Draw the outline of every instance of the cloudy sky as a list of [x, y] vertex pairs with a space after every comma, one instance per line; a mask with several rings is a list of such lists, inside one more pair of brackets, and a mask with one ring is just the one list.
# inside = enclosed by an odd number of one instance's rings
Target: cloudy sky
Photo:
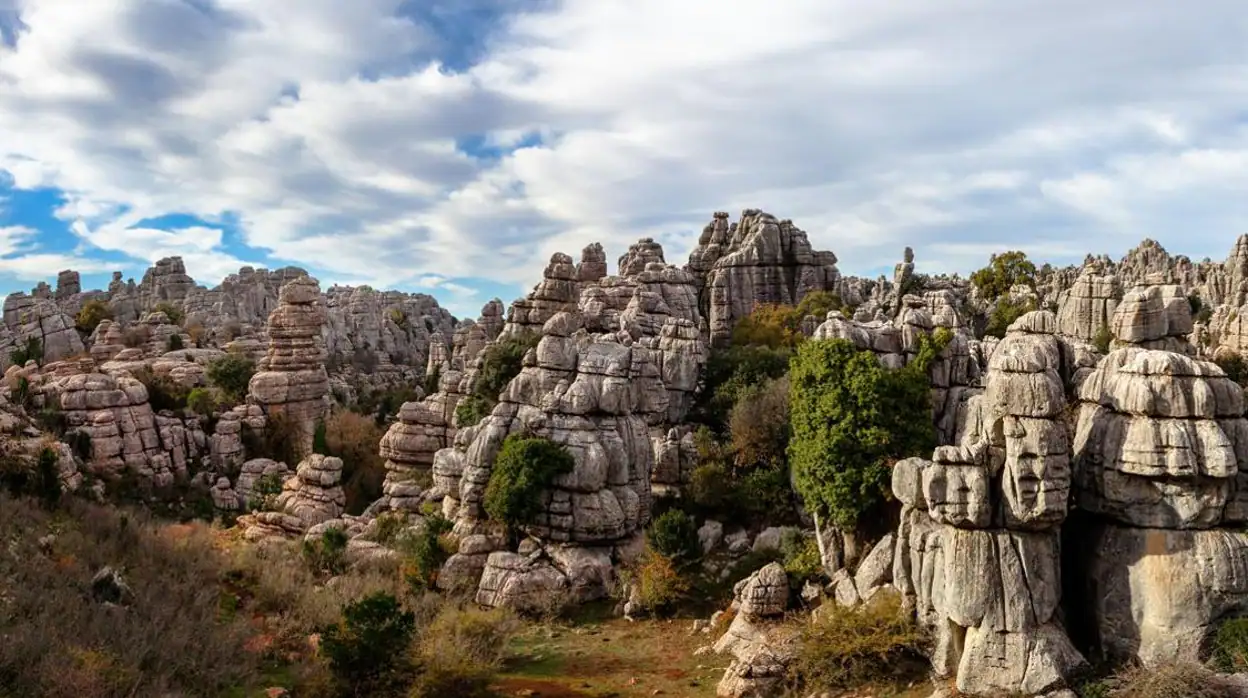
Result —
[[836, 251], [845, 272], [874, 275], [892, 267], [906, 244], [915, 247], [920, 270], [971, 271], [994, 250], [1017, 247], [1055, 263], [1076, 261], [1089, 251], [1119, 255], [1147, 236], [1177, 253], [1222, 259], [1248, 224], [1248, 11], [1242, 0], [880, 0], [58, 0], [0, 0], [0, 294], [27, 288], [67, 267], [83, 271], [85, 286], [102, 287], [114, 269], [136, 278], [156, 258], [181, 254], [195, 279], [211, 285], [240, 266], [303, 266], [323, 281], [429, 291], [459, 315], [472, 315], [494, 294], [509, 301], [534, 284], [548, 255], [601, 240], [613, 261], [637, 237], [655, 236], [680, 263], [713, 211], [757, 207], [796, 221], [819, 247]]

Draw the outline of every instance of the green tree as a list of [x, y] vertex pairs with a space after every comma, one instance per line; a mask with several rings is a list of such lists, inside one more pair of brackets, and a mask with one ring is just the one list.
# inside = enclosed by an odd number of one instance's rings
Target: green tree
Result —
[[236, 402], [240, 402], [245, 398], [250, 380], [255, 373], [255, 365], [251, 360], [239, 354], [229, 353], [210, 362], [205, 371], [206, 377], [228, 398]]
[[85, 302], [77, 314], [75, 320], [75, 327], [86, 334], [91, 334], [104, 319], [112, 319], [113, 315], [108, 305], [99, 299], [90, 299]]
[[343, 610], [342, 620], [326, 629], [321, 636], [321, 651], [328, 660], [332, 673], [346, 695], [363, 696], [385, 694], [401, 683], [407, 668], [406, 656], [416, 628], [415, 614], [404, 610], [396, 598], [389, 593], [378, 591], [358, 601], [348, 604]]
[[995, 254], [990, 257], [989, 265], [973, 273], [970, 278], [972, 284], [978, 288], [982, 296], [987, 300], [992, 301], [1004, 295], [1014, 286], [1021, 284], [1035, 289], [1037, 269], [1023, 251], [1009, 251], [999, 254]]
[[790, 375], [791, 437], [788, 451], [797, 489], [811, 511], [843, 528], [854, 528], [862, 515], [884, 500], [888, 490], [891, 463], [897, 459], [929, 453], [937, 443], [931, 416], [930, 380], [927, 371], [947, 338], [923, 338], [919, 354], [902, 369], [886, 369], [871, 351], [860, 351], [847, 340], [825, 340], [802, 343], [792, 361]]
[[653, 521], [646, 532], [646, 539], [651, 550], [681, 565], [693, 562], [702, 557], [702, 551], [697, 526], [693, 518], [679, 509], [669, 509]]
[[575, 460], [565, 447], [548, 439], [511, 434], [505, 440], [495, 460], [484, 498], [484, 508], [489, 517], [506, 525], [510, 534], [514, 536], [519, 528], [531, 522], [542, 509], [541, 493], [552, 486], [555, 477], [574, 471]]
[[1021, 301], [1016, 301], [1008, 297], [1002, 297], [996, 303], [984, 331], [985, 336], [1003, 338], [1011, 324], [1023, 315], [1036, 309], [1034, 304], [1031, 300]]

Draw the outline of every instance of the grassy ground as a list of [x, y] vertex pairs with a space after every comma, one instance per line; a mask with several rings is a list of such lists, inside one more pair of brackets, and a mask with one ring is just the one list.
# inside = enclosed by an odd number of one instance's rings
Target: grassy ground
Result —
[[691, 620], [629, 622], [622, 619], [604, 619], [561, 626], [531, 627], [513, 642], [513, 656], [495, 689], [503, 696], [539, 696], [543, 698], [620, 697], [663, 695], [699, 698], [715, 696], [715, 687], [728, 663], [728, 659], [709, 655], [694, 657], [694, 650], [713, 641], [712, 636], [691, 632]]

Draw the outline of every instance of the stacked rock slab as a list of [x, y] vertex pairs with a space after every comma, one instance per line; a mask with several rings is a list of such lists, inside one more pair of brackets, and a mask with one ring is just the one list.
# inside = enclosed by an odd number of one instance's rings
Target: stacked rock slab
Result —
[[971, 398], [960, 445], [938, 447], [931, 462], [912, 458], [894, 466], [893, 492], [904, 505], [892, 571], [893, 584], [911, 601], [920, 621], [933, 635], [932, 665], [937, 676], [955, 676], [958, 690], [968, 695], [1041, 694], [1061, 688], [1084, 661], [1069, 640], [1058, 615], [1061, 592], [1059, 529], [1066, 516], [1070, 484], [1070, 454], [1067, 432], [1061, 418], [1066, 405], [1063, 375], [1063, 348], [1054, 334], [1057, 319], [1048, 311], [1036, 311], [1019, 318], [991, 355], [985, 394]]
[[1100, 333], [1106, 330], [1122, 296], [1122, 290], [1117, 275], [1103, 274], [1096, 265], [1085, 266], [1070, 289], [1061, 293], [1058, 303], [1058, 325], [1060, 334], [1090, 342], [1095, 341]]
[[276, 536], [299, 536], [314, 526], [340, 518], [345, 508], [345, 494], [341, 486], [343, 463], [339, 458], [314, 453], [303, 460], [297, 467], [295, 476], [286, 480], [280, 493], [277, 497], [272, 511], [261, 511], [240, 520], [246, 539], [253, 540]]
[[579, 273], [570, 256], [563, 253], [554, 253], [543, 273], [543, 279], [529, 295], [512, 303], [508, 311], [507, 323], [502, 331], [506, 334], [522, 334], [526, 332], [538, 332], [547, 321], [557, 313], [575, 311], [580, 294]]
[[319, 284], [311, 277], [301, 277], [286, 284], [280, 291], [278, 308], [269, 316], [268, 330], [270, 338], [268, 352], [249, 383], [248, 400], [261, 406], [267, 416], [281, 415], [290, 428], [298, 430], [299, 438], [296, 447], [301, 456], [311, 453], [315, 425], [327, 412], [328, 381], [321, 335], [326, 313], [320, 303]]
[[733, 656], [731, 663], [717, 687], [717, 696], [724, 698], [779, 695], [794, 649], [794, 630], [781, 624], [789, 602], [789, 585], [786, 572], [780, 564], [772, 562], [736, 585], [734, 604], [737, 611], [729, 628], [713, 647], [716, 652]]
[[[526, 530], [539, 543], [519, 552], [499, 551], [489, 554], [476, 599], [485, 605], [524, 605], [539, 592], [550, 595], [570, 594], [573, 601], [581, 602], [603, 597], [613, 582], [612, 561], [650, 518], [653, 457], [648, 424], [661, 422], [669, 412], [670, 399], [663, 375], [683, 375], [694, 368], [669, 366], [667, 361], [681, 361], [679, 352], [649, 347], [625, 333], [593, 335], [584, 329], [584, 319], [577, 313], [559, 313], [546, 322], [539, 345], [525, 357], [522, 372], [508, 384], [492, 414], [463, 435], [472, 439], [461, 449], [439, 452], [434, 468], [436, 481], [440, 470], [462, 470], [457, 499], [457, 531], [464, 535], [481, 532], [485, 517], [482, 504], [496, 455], [508, 434], [523, 433], [550, 439], [565, 446], [575, 459], [575, 470], [556, 479], [553, 489], [543, 494], [543, 510]], [[674, 328], [689, 328], [679, 320], [668, 319]]]
[[4, 301], [3, 314], [3, 328], [0, 332], [0, 366], [8, 366], [11, 351], [22, 346], [30, 339], [40, 343], [43, 353], [41, 359], [47, 362], [55, 361], [84, 353], [85, 348], [74, 326], [74, 319], [62, 311], [52, 299], [50, 289], [45, 297], [37, 297], [21, 293], [10, 294]]
[[703, 281], [702, 311], [708, 317], [711, 342], [721, 344], [728, 340], [736, 322], [750, 314], [758, 305], [769, 303], [794, 305], [809, 292], [817, 290], [836, 291], [840, 278], [833, 252], [813, 250], [805, 233], [787, 220], [781, 221], [761, 211], [751, 209], [743, 212], [739, 223], [729, 226], [727, 213], [718, 212], [704, 230], [686, 268]]
[[154, 414], [148, 402], [147, 390], [142, 383], [126, 375], [114, 376], [92, 372], [90, 366], [78, 366], [62, 369], [63, 364], [49, 364], [44, 367], [45, 374], [32, 377], [31, 384], [36, 385], [45, 404], [55, 405], [63, 413], [67, 429], [85, 432], [90, 438], [90, 454], [86, 464], [88, 472], [102, 478], [117, 479], [129, 474], [156, 487], [165, 487], [174, 483], [175, 478], [185, 476], [206, 450], [207, 439], [197, 422], [184, 422], [176, 417]]
[[[1068, 543], [1079, 570], [1085, 607], [1077, 613], [1094, 620], [1086, 630], [1087, 642], [1111, 659], [1156, 662], [1199, 659], [1203, 645], [1224, 617], [1248, 614], [1248, 535], [1241, 531], [1248, 518], [1248, 420], [1244, 419], [1243, 391], [1215, 365], [1179, 353], [1145, 349], [1130, 343], [1144, 335], [1136, 331], [1144, 322], [1117, 322], [1114, 327], [1130, 333], [1117, 339], [1127, 345], [1106, 357], [1081, 387], [1078, 423], [1074, 445], [1076, 500], [1080, 508], [1092, 514], [1087, 529]], [[1187, 322], [1178, 303], [1167, 304], [1162, 294], [1148, 294], [1134, 314], [1152, 325]]]
[[1127, 292], [1111, 317], [1110, 328], [1113, 334], [1115, 348], [1127, 345], [1190, 354], [1196, 352], [1187, 339], [1194, 328], [1190, 305], [1181, 287], [1173, 285], [1138, 287]]

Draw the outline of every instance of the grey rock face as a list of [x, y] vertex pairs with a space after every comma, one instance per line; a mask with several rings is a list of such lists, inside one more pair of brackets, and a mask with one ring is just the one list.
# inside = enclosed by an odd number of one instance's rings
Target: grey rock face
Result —
[[837, 291], [840, 274], [836, 267], [837, 257], [831, 252], [813, 250], [805, 233], [787, 220], [782, 221], [764, 212], [751, 209], [743, 212], [739, 223], [729, 225], [727, 213], [718, 212], [704, 230], [686, 268], [702, 282], [703, 292], [701, 303], [708, 317], [711, 341], [716, 344], [727, 341], [736, 322], [764, 303], [795, 304], [808, 292], [816, 290]]
[[[1053, 333], [1058, 320], [1048, 311], [1036, 311], [1019, 319], [991, 354], [985, 394], [970, 398], [960, 444], [938, 447], [931, 462], [908, 458], [895, 466], [893, 490], [904, 506], [891, 569], [892, 584], [913, 602], [919, 619], [935, 636], [932, 660], [936, 675], [955, 676], [958, 690], [975, 696], [1002, 693], [1041, 694], [1060, 687], [1084, 661], [1067, 638], [1057, 615], [1061, 589], [1058, 530], [1065, 517], [1071, 477], [1068, 438], [1060, 418], [1065, 409], [1063, 347]], [[857, 574], [879, 584], [885, 575], [875, 563]]]
[[41, 298], [15, 292], [5, 299], [3, 311], [3, 325], [0, 329], [0, 368], [9, 366], [11, 352], [32, 339], [41, 343], [44, 361], [51, 362], [85, 353], [85, 347], [75, 328], [74, 319], [59, 308], [49, 295]]

